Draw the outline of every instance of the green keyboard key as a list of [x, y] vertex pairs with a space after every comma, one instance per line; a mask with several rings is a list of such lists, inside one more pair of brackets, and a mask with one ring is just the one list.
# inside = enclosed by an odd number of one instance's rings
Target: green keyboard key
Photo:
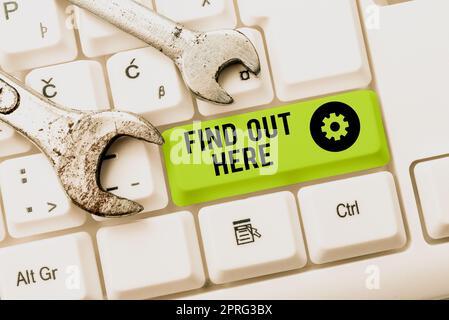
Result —
[[380, 112], [378, 100], [374, 91], [362, 90], [295, 104], [181, 126], [165, 131], [163, 135], [166, 142], [163, 148], [170, 188], [174, 203], [180, 207], [268, 189], [384, 166], [389, 163], [389, 152]]

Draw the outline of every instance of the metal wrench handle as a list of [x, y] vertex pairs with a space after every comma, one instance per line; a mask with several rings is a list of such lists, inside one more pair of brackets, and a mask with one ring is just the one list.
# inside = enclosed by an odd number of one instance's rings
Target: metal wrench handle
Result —
[[[39, 146], [50, 157], [54, 164], [57, 164], [59, 157], [55, 156], [62, 151], [60, 146], [64, 146], [63, 139], [71, 129], [69, 128], [82, 117], [82, 113], [73, 110], [65, 109], [55, 104], [27, 88], [18, 80], [0, 71], [0, 120], [8, 124]], [[50, 134], [58, 131], [58, 135]]]
[[51, 162], [65, 191], [75, 204], [93, 214], [101, 216], [116, 217], [133, 214], [142, 211], [143, 207], [134, 201], [116, 196], [102, 189], [99, 177], [102, 157], [111, 143], [121, 136], [128, 136], [156, 144], [163, 144], [163, 139], [159, 132], [146, 120], [132, 113], [117, 111], [82, 111], [66, 108], [58, 105], [29, 89], [14, 78], [0, 71], [0, 120], [10, 125], [33, 142], [44, 152]]
[[131, 0], [68, 0], [73, 4], [81, 7], [136, 37], [159, 50], [172, 59], [176, 61], [181, 57], [185, 47], [195, 38], [195, 32], [185, 29], [182, 25], [162, 16], [147, 8]]

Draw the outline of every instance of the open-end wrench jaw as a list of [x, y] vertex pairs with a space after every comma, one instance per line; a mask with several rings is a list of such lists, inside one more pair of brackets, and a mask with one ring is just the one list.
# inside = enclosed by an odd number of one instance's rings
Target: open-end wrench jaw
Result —
[[182, 55], [178, 57], [175, 61], [179, 68], [187, 85], [194, 94], [200, 99], [219, 104], [229, 104], [233, 103], [233, 98], [222, 88], [218, 82], [221, 71], [231, 65], [240, 63], [252, 73], [256, 75], [260, 73], [260, 66], [259, 57], [255, 48], [248, 38], [240, 32], [235, 30], [221, 30], [204, 33], [196, 33], [192, 40], [194, 44], [185, 47]]
[[120, 137], [127, 136], [135, 138], [160, 145], [164, 142], [158, 131], [146, 120], [129, 113], [115, 111], [111, 112], [102, 112], [87, 114], [76, 123], [67, 138], [69, 142], [64, 155], [55, 167], [62, 184], [70, 198], [79, 206], [89, 212], [101, 217], [120, 217], [134, 214], [140, 212], [144, 209], [141, 205], [133, 201], [117, 196], [105, 191], [100, 184], [100, 166], [104, 154], [112, 143]]

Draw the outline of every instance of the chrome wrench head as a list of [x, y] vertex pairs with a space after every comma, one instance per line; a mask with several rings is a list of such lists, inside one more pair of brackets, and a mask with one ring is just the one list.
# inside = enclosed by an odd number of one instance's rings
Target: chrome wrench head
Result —
[[221, 30], [202, 33], [196, 33], [190, 45], [185, 46], [180, 57], [175, 60], [183, 76], [184, 80], [191, 91], [201, 99], [215, 103], [222, 104], [229, 104], [233, 103], [233, 99], [220, 85], [218, 81], [221, 71], [232, 64], [241, 63], [251, 72], [256, 75], [260, 73], [260, 64], [258, 55], [256, 49], [248, 38], [240, 32], [235, 30]]
[[60, 160], [54, 167], [67, 194], [76, 205], [95, 215], [105, 217], [120, 217], [134, 214], [140, 212], [144, 209], [141, 205], [133, 201], [112, 194], [104, 190], [100, 183], [100, 174], [102, 159], [109, 146], [117, 139], [124, 136], [131, 137], [160, 145], [164, 143], [163, 139], [157, 129], [144, 119], [133, 114], [116, 111], [101, 112], [86, 114], [74, 125], [66, 138], [67, 143], [66, 152], [60, 155]]
[[240, 32], [232, 30], [223, 30], [208, 32], [200, 32], [189, 30], [181, 25], [131, 0], [69, 0], [70, 2], [87, 10], [117, 27], [147, 43], [171, 58], [177, 65], [187, 86], [195, 95], [201, 99], [220, 104], [229, 104], [233, 102], [232, 98], [218, 83], [219, 74], [228, 66], [235, 63], [241, 63], [251, 72], [257, 75], [260, 71], [260, 62], [256, 49], [248, 38]]
[[144, 210], [141, 205], [128, 199], [122, 198], [105, 191], [100, 184], [100, 174], [102, 159], [104, 154], [112, 143], [119, 137], [128, 136], [160, 145], [164, 142], [158, 130], [146, 120], [139, 116], [131, 113], [116, 111], [105, 111], [93, 112], [73, 110], [59, 106], [22, 85], [14, 78], [0, 72], [0, 119], [13, 127], [20, 133], [35, 143], [38, 148], [49, 158], [67, 195], [78, 206], [92, 214], [104, 217], [119, 217], [134, 214]]

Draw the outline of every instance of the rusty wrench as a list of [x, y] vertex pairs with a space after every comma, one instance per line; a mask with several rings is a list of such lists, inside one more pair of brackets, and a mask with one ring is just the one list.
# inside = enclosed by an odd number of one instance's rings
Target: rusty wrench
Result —
[[250, 40], [240, 32], [233, 30], [223, 30], [208, 32], [199, 32], [188, 30], [180, 24], [174, 22], [131, 0], [69, 0], [70, 2], [91, 12], [128, 33], [131, 34], [159, 50], [173, 60], [179, 69], [188, 88], [201, 99], [220, 104], [229, 104], [233, 102], [232, 98], [218, 83], [218, 78], [222, 70], [231, 64], [241, 62], [251, 72], [257, 75], [260, 71], [260, 64], [257, 52]]
[[114, 140], [121, 136], [129, 136], [157, 144], [163, 144], [163, 139], [157, 129], [144, 119], [131, 113], [115, 111], [90, 112], [68, 109], [58, 105], [27, 88], [14, 78], [0, 71], [0, 120], [10, 125], [23, 135], [35, 143], [44, 154], [48, 157], [56, 171], [66, 193], [76, 205], [95, 215], [106, 217], [116, 217], [134, 214], [143, 210], [142, 206], [130, 200], [118, 197], [103, 190], [99, 182], [99, 174], [103, 154]]

